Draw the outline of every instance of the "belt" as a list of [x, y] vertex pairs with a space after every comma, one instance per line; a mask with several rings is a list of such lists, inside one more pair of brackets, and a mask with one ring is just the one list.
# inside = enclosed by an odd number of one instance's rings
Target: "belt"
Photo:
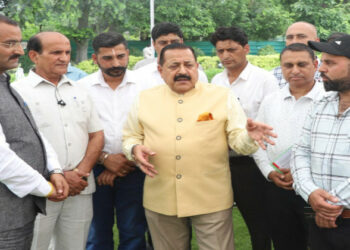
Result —
[[350, 217], [350, 209], [344, 209], [340, 216], [345, 219], [349, 219]]

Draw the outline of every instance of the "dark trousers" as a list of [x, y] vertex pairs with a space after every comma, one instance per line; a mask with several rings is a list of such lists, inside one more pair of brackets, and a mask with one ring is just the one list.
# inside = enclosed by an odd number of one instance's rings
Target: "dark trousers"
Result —
[[264, 195], [266, 188], [267, 182], [257, 166], [253, 158], [246, 156], [239, 157], [230, 157], [230, 164], [232, 184], [234, 195], [234, 199], [248, 228], [250, 235], [252, 247], [253, 250], [271, 250], [271, 240], [266, 231], [265, 225], [264, 202]]
[[[94, 213], [88, 237], [87, 250], [114, 250], [113, 233], [113, 227], [115, 220], [115, 213], [117, 218], [117, 225], [119, 233], [119, 250], [141, 250], [146, 249], [145, 233], [147, 228], [147, 224], [142, 203], [143, 192], [144, 174], [138, 169], [122, 178], [116, 178], [114, 182], [114, 187], [96, 185], [96, 191], [93, 195], [93, 211]], [[96, 177], [103, 171], [104, 167], [97, 165], [94, 169], [94, 173]]]
[[307, 250], [308, 230], [307, 223], [304, 214], [304, 207], [308, 205], [300, 196], [296, 195], [294, 190], [286, 190], [278, 187], [273, 183], [267, 183], [267, 187], [265, 199], [266, 217], [268, 222], [267, 225], [268, 232], [272, 239], [275, 250]]
[[34, 221], [33, 221], [29, 223], [20, 228], [15, 229], [7, 231], [0, 232], [0, 250], [29, 250], [31, 246], [33, 235]]
[[329, 229], [325, 228], [319, 228], [316, 224], [314, 219], [309, 219], [309, 234], [310, 250], [350, 250], [350, 219], [343, 219], [343, 222], [336, 228]]

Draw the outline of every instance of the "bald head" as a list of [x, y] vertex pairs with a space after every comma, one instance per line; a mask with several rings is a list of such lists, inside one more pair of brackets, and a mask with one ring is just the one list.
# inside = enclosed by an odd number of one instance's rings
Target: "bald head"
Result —
[[44, 32], [42, 32], [38, 33], [30, 38], [27, 45], [27, 51], [28, 51], [32, 50], [42, 54], [43, 46], [44, 44], [51, 43], [56, 41], [60, 41], [69, 42], [68, 38], [64, 35], [58, 32], [46, 31]]
[[70, 55], [71, 49], [70, 42], [67, 37], [60, 33], [56, 32], [40, 32], [34, 36], [29, 39], [27, 47], [29, 56], [31, 60], [35, 63], [35, 72], [42, 77], [50, 81], [56, 85], [64, 74], [66, 73], [68, 64], [70, 60]]
[[287, 46], [294, 43], [302, 43], [307, 45], [308, 40], [309, 41], [319, 41], [319, 37], [318, 39], [316, 27], [312, 24], [305, 22], [296, 22], [289, 26], [286, 32], [286, 46]]

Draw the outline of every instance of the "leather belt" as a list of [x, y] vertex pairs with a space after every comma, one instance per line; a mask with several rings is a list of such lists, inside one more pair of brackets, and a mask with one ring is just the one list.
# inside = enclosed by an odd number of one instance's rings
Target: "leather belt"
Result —
[[350, 209], [344, 209], [340, 216], [345, 219], [349, 219], [350, 217]]

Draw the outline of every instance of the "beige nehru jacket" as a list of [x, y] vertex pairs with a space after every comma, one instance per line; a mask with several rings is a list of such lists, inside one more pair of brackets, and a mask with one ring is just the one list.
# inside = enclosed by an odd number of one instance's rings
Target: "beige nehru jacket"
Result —
[[[257, 145], [249, 138], [245, 129], [246, 117], [237, 100], [228, 89], [210, 84], [197, 83], [194, 89], [182, 95], [175, 93], [165, 84], [142, 92], [131, 110], [123, 132], [123, 150], [130, 160], [132, 146], [136, 144], [143, 144], [156, 152], [155, 156], [150, 158], [150, 162], [154, 165], [159, 174], [153, 178], [146, 177], [144, 188], [144, 207], [152, 211], [167, 215], [176, 215], [180, 217], [211, 213], [223, 210], [232, 206], [233, 202], [228, 156], [228, 145], [236, 151], [246, 155], [257, 151]], [[198, 116], [209, 111], [214, 119], [205, 121], [197, 121]]]

